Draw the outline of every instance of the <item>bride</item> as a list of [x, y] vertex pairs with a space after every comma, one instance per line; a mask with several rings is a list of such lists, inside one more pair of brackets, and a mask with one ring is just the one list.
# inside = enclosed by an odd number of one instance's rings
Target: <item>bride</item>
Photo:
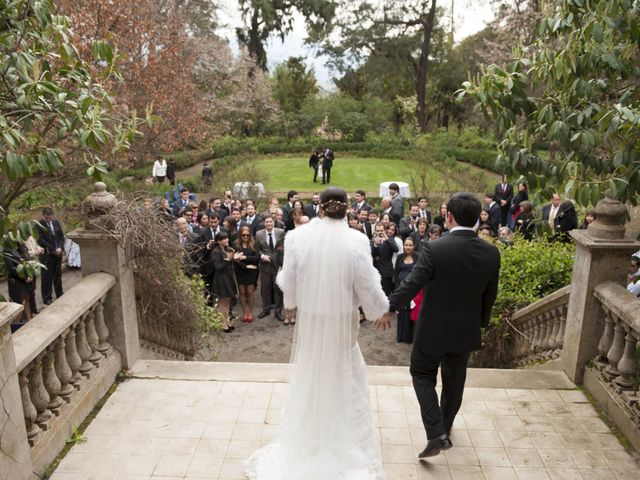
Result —
[[378, 318], [388, 310], [388, 302], [381, 288], [380, 276], [373, 266], [369, 242], [365, 235], [348, 227], [345, 217], [348, 206], [346, 193], [342, 189], [330, 187], [321, 194], [320, 216], [301, 228], [290, 231], [286, 236], [284, 265], [276, 280], [283, 292], [285, 309], [297, 308], [297, 324], [292, 352], [292, 374], [287, 402], [281, 423], [272, 442], [254, 453], [245, 464], [245, 472], [251, 480], [384, 480], [384, 475], [378, 439], [375, 433], [365, 364], [357, 340], [359, 325], [358, 306], [362, 305], [367, 318]]

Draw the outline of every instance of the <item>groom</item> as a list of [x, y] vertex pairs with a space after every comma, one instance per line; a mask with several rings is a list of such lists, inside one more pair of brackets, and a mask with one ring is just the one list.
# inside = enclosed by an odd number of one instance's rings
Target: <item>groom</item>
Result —
[[[449, 235], [438, 240], [424, 243], [420, 249], [418, 260], [411, 273], [389, 297], [390, 311], [374, 322], [374, 326], [384, 329], [390, 327], [392, 315], [400, 306], [409, 304], [421, 288], [425, 291], [417, 323], [412, 352], [410, 370], [428, 440], [426, 448], [419, 454], [419, 458], [434, 456], [451, 447], [450, 431], [462, 401], [469, 352], [481, 349], [481, 328], [488, 325], [491, 309], [497, 295], [500, 255], [495, 246], [477, 237], [472, 228], [479, 217], [482, 205], [472, 193], [455, 193], [447, 204], [446, 226], [450, 231]], [[439, 367], [442, 375], [442, 394], [439, 402], [435, 387]]]

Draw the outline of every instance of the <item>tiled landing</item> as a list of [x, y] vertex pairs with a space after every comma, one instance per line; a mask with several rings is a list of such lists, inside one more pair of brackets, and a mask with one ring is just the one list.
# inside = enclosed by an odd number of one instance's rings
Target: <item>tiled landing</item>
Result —
[[[582, 394], [559, 372], [542, 372], [471, 370], [463, 405], [452, 431], [453, 448], [428, 462], [417, 461], [417, 454], [426, 445], [417, 405], [407, 368], [370, 367], [371, 397], [388, 480], [486, 480], [640, 480], [640, 466], [611, 433]], [[75, 445], [52, 476], [52, 480], [244, 479], [242, 463], [255, 449], [269, 441], [279, 421], [280, 411], [286, 399], [288, 365], [225, 364], [142, 361], [133, 368], [134, 378], [120, 385], [84, 434], [86, 441]]]

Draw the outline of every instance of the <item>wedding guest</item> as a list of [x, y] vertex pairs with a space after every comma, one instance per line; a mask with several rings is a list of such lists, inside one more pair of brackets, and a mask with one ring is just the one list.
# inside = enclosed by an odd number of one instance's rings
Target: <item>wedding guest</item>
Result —
[[[395, 263], [394, 288], [398, 288], [401, 283], [412, 271], [415, 261], [414, 255], [416, 248], [413, 237], [408, 237], [404, 242], [404, 253], [399, 254]], [[397, 320], [397, 328], [396, 339], [397, 343], [412, 343], [413, 339], [414, 322], [410, 319], [411, 304], [399, 306]]]
[[165, 158], [159, 157], [161, 158], [156, 159], [153, 165], [152, 170], [152, 177], [159, 183], [163, 183], [166, 177], [167, 173], [167, 164]]
[[[489, 207], [486, 206], [482, 208], [476, 229], [476, 232], [483, 225], [489, 226], [493, 233], [494, 229], [494, 226], [492, 221]], [[497, 233], [497, 225], [496, 227], [495, 233]]]
[[494, 194], [496, 200], [499, 204], [501, 209], [501, 216], [500, 225], [505, 226], [507, 225], [507, 219], [512, 199], [514, 194], [513, 189], [513, 185], [509, 184], [507, 180], [507, 176], [505, 173], [502, 177], [501, 182], [495, 185]]
[[208, 228], [209, 224], [209, 218], [206, 212], [204, 211], [200, 211], [197, 216], [197, 226], [192, 229], [193, 233], [197, 235], [200, 235], [204, 230]]
[[431, 224], [432, 220], [432, 215], [430, 211], [428, 209], [428, 199], [425, 197], [419, 197], [418, 201], [419, 209], [419, 217], [427, 220], [428, 224]]
[[421, 243], [429, 240], [429, 236], [428, 231], [429, 227], [429, 223], [426, 217], [419, 217], [416, 224], [417, 230], [411, 233], [408, 238], [412, 238], [414, 242], [414, 246], [416, 251], [420, 249]]
[[442, 231], [440, 226], [436, 224], [434, 224], [429, 226], [428, 231], [429, 241], [433, 241], [438, 239], [441, 237]]
[[518, 191], [512, 200], [507, 226], [513, 230], [515, 225], [515, 221], [520, 212], [520, 203], [524, 201], [528, 200], [528, 190], [527, 183], [522, 180], [518, 182], [517, 189]]
[[393, 289], [393, 279], [394, 269], [392, 260], [393, 256], [398, 250], [398, 246], [394, 238], [388, 237], [383, 224], [380, 222], [374, 227], [374, 236], [371, 242], [371, 248], [374, 266], [381, 275], [381, 286], [386, 295], [390, 294]]
[[513, 233], [508, 227], [504, 226], [499, 229], [498, 234], [498, 241], [506, 246], [512, 246], [513, 244]]
[[481, 225], [477, 230], [477, 236], [489, 242], [493, 242], [494, 238], [494, 235], [492, 230], [490, 226], [488, 225]]
[[531, 241], [533, 238], [535, 222], [535, 217], [533, 213], [533, 206], [531, 202], [527, 201], [523, 201], [520, 205], [520, 212], [515, 222], [515, 231], [520, 233], [525, 240]]
[[13, 302], [23, 305], [23, 317], [26, 322], [30, 321], [34, 313], [31, 311], [32, 303], [31, 297], [35, 295], [35, 272], [30, 269], [22, 267], [20, 273], [18, 267], [29, 260], [28, 250], [26, 245], [23, 243], [16, 248], [5, 248], [2, 253], [6, 269], [8, 273], [8, 282], [9, 298]]
[[319, 162], [319, 151], [315, 149], [313, 149], [311, 155], [309, 159], [309, 167], [313, 169], [314, 173], [313, 178], [313, 183], [317, 183], [318, 170]]
[[358, 213], [359, 211], [364, 210], [368, 212], [372, 209], [371, 205], [366, 201], [366, 194], [364, 190], [357, 190], [354, 196], [355, 200], [352, 204], [352, 208], [354, 212]]
[[447, 215], [447, 204], [445, 203], [440, 204], [439, 213], [434, 219], [434, 224], [440, 226], [441, 232], [442, 233], [447, 232], [446, 224], [445, 222]]
[[[229, 234], [229, 244], [235, 244], [238, 238], [238, 231], [236, 219], [232, 216], [226, 216], [223, 222], [223, 226], [227, 231], [228, 236]], [[250, 230], [252, 228], [249, 226]]]
[[256, 250], [250, 228], [247, 225], [240, 227], [236, 244], [236, 251], [244, 254], [245, 260], [235, 262], [235, 271], [239, 292], [239, 299], [243, 314], [242, 321], [248, 323], [254, 322], [254, 300], [255, 288], [257, 284], [259, 271], [260, 253]]
[[175, 186], [176, 172], [175, 165], [175, 161], [173, 160], [169, 160], [166, 170], [166, 176], [171, 186]]
[[578, 227], [577, 216], [574, 205], [570, 200], [566, 200], [560, 205], [559, 210], [554, 223], [554, 235], [553, 239], [567, 243], [571, 242], [571, 238], [569, 234], [570, 231]]
[[222, 317], [223, 332], [228, 333], [235, 329], [231, 323], [229, 316], [229, 307], [232, 298], [238, 294], [233, 262], [246, 260], [245, 256], [240, 252], [235, 252], [229, 245], [229, 237], [226, 232], [221, 232], [216, 235], [215, 240], [216, 244], [211, 253], [211, 257], [215, 272], [213, 277], [212, 292], [218, 298], [218, 303], [217, 307]]
[[627, 290], [631, 293], [637, 297], [640, 297], [640, 252], [638, 252], [630, 257], [630, 261], [629, 272], [627, 278]]
[[596, 217], [596, 213], [594, 210], [590, 210], [586, 212], [584, 220], [577, 229], [587, 229], [589, 224], [596, 220], [597, 216]]
[[359, 222], [357, 214], [353, 212], [348, 212], [347, 215], [347, 219], [349, 227], [356, 230], [363, 232], [361, 224]]
[[45, 251], [41, 256], [41, 262], [46, 268], [42, 271], [41, 286], [42, 302], [48, 305], [52, 303], [52, 287], [55, 291], [57, 299], [63, 294], [62, 279], [61, 273], [63, 249], [65, 237], [60, 222], [54, 218], [54, 211], [49, 207], [45, 207], [42, 211], [42, 219], [36, 223], [36, 228], [39, 232], [38, 243]]
[[398, 248], [398, 250], [393, 254], [392, 258], [392, 262], [394, 266], [398, 255], [403, 252], [403, 243], [402, 239], [398, 235], [398, 231], [397, 226], [394, 222], [390, 222], [386, 228], [386, 232], [389, 237], [394, 240]]

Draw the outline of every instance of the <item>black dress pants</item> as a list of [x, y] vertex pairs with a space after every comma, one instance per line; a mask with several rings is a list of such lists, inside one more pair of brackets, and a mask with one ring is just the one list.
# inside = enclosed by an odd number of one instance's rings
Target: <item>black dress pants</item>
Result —
[[57, 298], [63, 295], [61, 276], [61, 270], [62, 256], [58, 256], [51, 254], [46, 254], [41, 256], [42, 263], [47, 268], [42, 270], [41, 289], [42, 298], [43, 302], [50, 302], [52, 299], [52, 286]]
[[330, 175], [331, 167], [323, 167], [322, 174], [322, 183], [330, 183]]
[[[410, 372], [412, 376], [414, 388], [419, 402], [422, 420], [429, 440], [449, 432], [462, 402], [469, 353], [455, 354], [445, 354], [439, 357], [428, 357], [414, 347], [412, 354]], [[436, 390], [438, 368], [441, 368], [442, 384], [442, 392], [439, 402]]]

